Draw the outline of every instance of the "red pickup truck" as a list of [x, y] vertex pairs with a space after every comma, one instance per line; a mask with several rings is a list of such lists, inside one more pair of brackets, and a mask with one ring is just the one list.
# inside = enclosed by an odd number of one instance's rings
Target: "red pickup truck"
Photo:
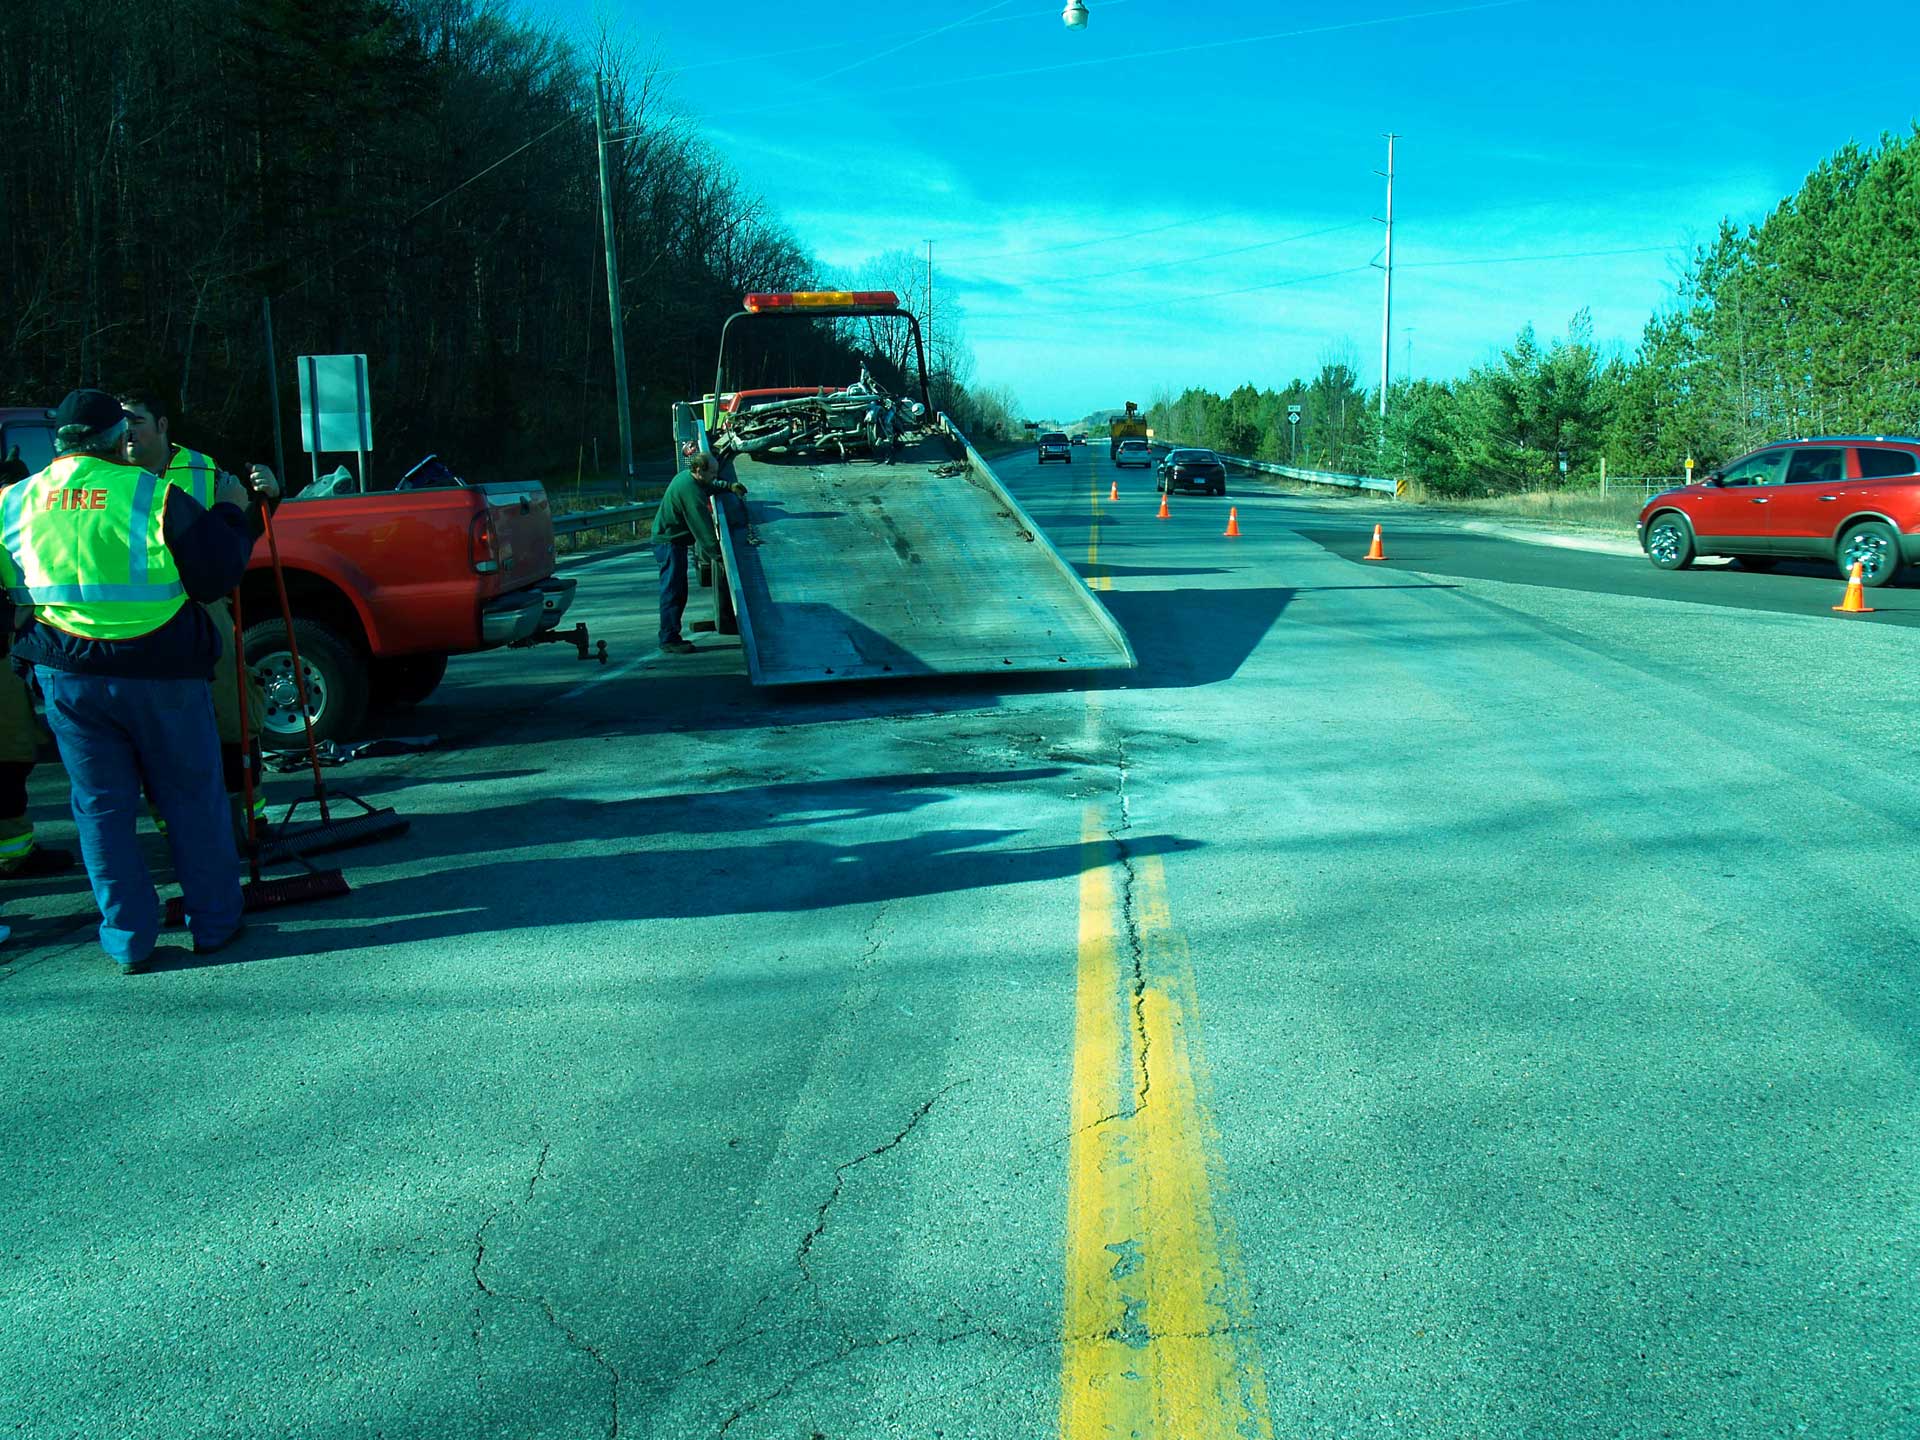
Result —
[[[440, 682], [450, 655], [554, 640], [574, 644], [583, 659], [590, 655], [586, 627], [556, 628], [573, 601], [576, 581], [554, 577], [556, 550], [548, 499], [538, 483], [469, 486], [436, 465], [405, 488], [361, 494], [294, 496], [275, 509], [274, 525], [306, 678], [316, 739], [342, 739], [356, 732], [370, 704], [405, 705], [423, 701]], [[245, 655], [266, 687], [267, 708], [260, 727], [266, 745], [287, 747], [301, 743], [302, 729], [290, 650], [276, 600], [267, 544], [260, 542], [241, 589]], [[42, 468], [52, 457], [50, 421], [44, 409], [0, 408], [0, 458], [16, 449], [30, 472]]]

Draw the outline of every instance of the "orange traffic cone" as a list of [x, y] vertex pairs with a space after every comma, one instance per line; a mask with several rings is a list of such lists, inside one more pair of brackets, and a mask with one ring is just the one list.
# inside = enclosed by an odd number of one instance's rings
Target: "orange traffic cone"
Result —
[[1229, 538], [1239, 537], [1241, 533], [1237, 521], [1237, 507], [1230, 507], [1229, 523], [1224, 533], [1224, 537]]
[[1170, 514], [1167, 494], [1163, 491], [1161, 496], [1160, 505], [1156, 517], [1158, 519], [1163, 519], [1170, 518]]
[[1852, 565], [1848, 584], [1841, 604], [1832, 608], [1835, 612], [1852, 614], [1865, 613], [1873, 613], [1873, 608], [1864, 604], [1863, 563], [1857, 561]]
[[1376, 524], [1373, 535], [1370, 549], [1363, 558], [1369, 561], [1383, 561], [1388, 558], [1384, 552], [1382, 538], [1382, 525]]
[[1117, 480], [1111, 483], [1109, 498], [1110, 502], [1117, 502], [1119, 498]]

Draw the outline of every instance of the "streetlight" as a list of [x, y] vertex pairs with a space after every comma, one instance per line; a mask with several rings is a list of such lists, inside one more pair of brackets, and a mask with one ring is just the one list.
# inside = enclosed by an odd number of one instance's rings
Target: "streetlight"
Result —
[[1060, 16], [1064, 24], [1068, 29], [1081, 30], [1087, 26], [1089, 15], [1088, 6], [1081, 0], [1068, 0]]

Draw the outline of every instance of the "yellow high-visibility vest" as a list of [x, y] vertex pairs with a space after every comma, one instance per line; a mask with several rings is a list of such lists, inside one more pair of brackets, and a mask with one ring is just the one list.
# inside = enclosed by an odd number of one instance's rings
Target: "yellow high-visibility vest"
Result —
[[183, 489], [204, 508], [211, 509], [215, 502], [218, 474], [218, 466], [204, 454], [182, 446], [175, 449], [163, 478], [169, 484]]
[[188, 599], [177, 566], [162, 537], [165, 482], [150, 472], [94, 456], [74, 455], [57, 458], [44, 470], [7, 488], [0, 500], [0, 576], [15, 602], [34, 605], [37, 619], [69, 633], [96, 640], [123, 640], [155, 631], [181, 609]]

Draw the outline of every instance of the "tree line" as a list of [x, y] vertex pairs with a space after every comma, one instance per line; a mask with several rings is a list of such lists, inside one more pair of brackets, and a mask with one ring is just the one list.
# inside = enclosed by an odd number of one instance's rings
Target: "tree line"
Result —
[[[807, 288], [825, 278], [815, 259], [674, 107], [665, 72], [602, 36], [584, 45], [489, 0], [155, 0], [8, 0], [0, 19], [0, 399], [47, 404], [78, 383], [155, 389], [178, 404], [178, 430], [229, 455], [265, 456], [271, 438], [263, 302], [270, 302], [291, 468], [299, 469], [292, 357], [303, 353], [366, 353], [371, 373], [376, 438], [389, 472], [434, 449], [475, 478], [573, 470], [598, 441], [611, 469], [616, 433], [594, 114], [596, 76], [606, 81], [611, 194], [635, 429], [642, 455], [665, 456], [668, 405], [711, 386], [720, 324], [747, 291]], [[956, 331], [939, 399], [965, 410], [967, 356]], [[828, 380], [853, 379], [849, 354], [834, 359]]]
[[[1620, 476], [1678, 476], [1690, 456], [1704, 469], [1776, 438], [1815, 433], [1916, 433], [1920, 426], [1920, 166], [1920, 129], [1870, 145], [1847, 144], [1757, 225], [1721, 224], [1712, 242], [1696, 247], [1671, 302], [1651, 318], [1632, 350], [1606, 354], [1595, 344], [1588, 312], [1573, 315], [1563, 334], [1544, 341], [1530, 325], [1490, 360], [1455, 379], [1403, 381], [1392, 386], [1385, 424], [1378, 419], [1378, 388], [1363, 393], [1354, 379], [1351, 352], [1326, 358], [1317, 377], [1275, 391], [1246, 385], [1224, 397], [1200, 389], [1157, 401], [1150, 420], [1162, 436], [1235, 454], [1328, 470], [1365, 471], [1417, 479], [1439, 495], [1476, 495], [1595, 483], [1602, 464]], [[1290, 440], [1285, 416], [1289, 403], [1303, 407], [1299, 435]]]

